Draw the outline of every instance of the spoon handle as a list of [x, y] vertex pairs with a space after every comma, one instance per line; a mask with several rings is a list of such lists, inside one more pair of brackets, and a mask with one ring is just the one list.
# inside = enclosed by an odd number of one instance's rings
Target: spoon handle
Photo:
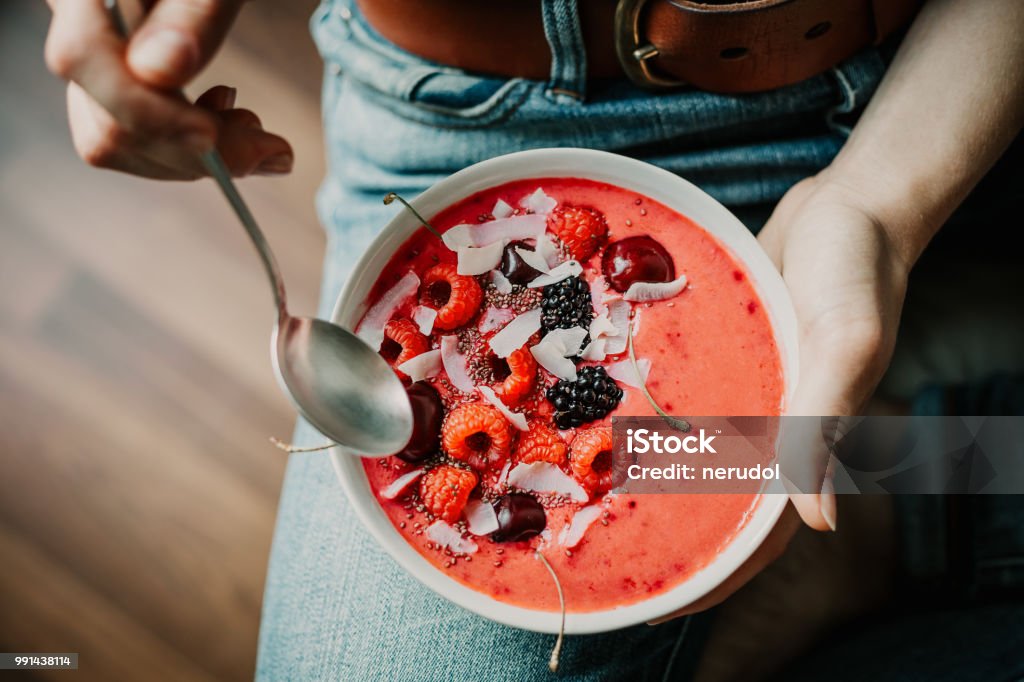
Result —
[[[283, 279], [276, 260], [264, 234], [237, 188], [223, 159], [215, 147], [200, 156], [202, 164], [209, 175], [214, 179], [245, 229], [256, 249], [272, 286], [274, 301], [280, 320], [287, 316], [286, 297]], [[129, 30], [119, 6], [117, 0], [104, 0], [104, 4], [115, 30], [124, 38], [128, 38]]]

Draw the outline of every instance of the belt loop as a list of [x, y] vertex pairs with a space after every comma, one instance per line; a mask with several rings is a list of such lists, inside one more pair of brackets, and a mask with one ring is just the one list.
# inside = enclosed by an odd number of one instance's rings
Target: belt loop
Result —
[[552, 57], [550, 77], [546, 92], [549, 98], [562, 104], [579, 103], [585, 99], [587, 78], [587, 59], [580, 24], [577, 0], [542, 0], [542, 11], [545, 34], [551, 50]]

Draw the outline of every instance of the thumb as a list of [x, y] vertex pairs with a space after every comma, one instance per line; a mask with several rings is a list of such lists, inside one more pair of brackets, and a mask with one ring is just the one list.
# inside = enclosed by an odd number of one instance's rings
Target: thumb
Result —
[[135, 77], [155, 87], [163, 89], [175, 89], [184, 86], [206, 65], [218, 48], [235, 18], [244, 0], [157, 0], [130, 41], [127, 53], [127, 63]]

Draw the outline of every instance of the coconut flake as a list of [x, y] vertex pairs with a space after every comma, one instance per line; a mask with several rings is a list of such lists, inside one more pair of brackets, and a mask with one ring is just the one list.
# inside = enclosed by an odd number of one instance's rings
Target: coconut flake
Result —
[[443, 369], [442, 351], [434, 349], [420, 354], [396, 366], [396, 369], [408, 375], [413, 382], [419, 381], [436, 376]]
[[500, 294], [508, 294], [512, 292], [513, 288], [512, 284], [500, 270], [493, 270], [491, 274], [491, 281], [494, 286], [496, 291]]
[[571, 276], [577, 276], [581, 274], [583, 269], [579, 262], [574, 260], [570, 260], [556, 266], [546, 274], [542, 274], [533, 280], [528, 284], [528, 288], [538, 288], [559, 282]]
[[467, 502], [463, 512], [466, 519], [469, 532], [474, 535], [481, 536], [488, 535], [499, 529], [498, 519], [495, 510], [491, 504], [478, 499], [472, 499]]
[[475, 387], [466, 369], [466, 359], [464, 355], [458, 352], [458, 339], [455, 335], [441, 336], [441, 354], [443, 366], [453, 386], [466, 393], [472, 393]]
[[559, 534], [558, 539], [558, 544], [570, 549], [579, 544], [588, 528], [601, 516], [603, 510], [600, 505], [595, 504], [583, 508], [577, 511], [573, 516], [570, 523], [564, 526]]
[[419, 277], [412, 271], [407, 273], [370, 308], [357, 327], [356, 334], [375, 350], [379, 350], [384, 338], [384, 327], [405, 300], [416, 293], [420, 284]]
[[544, 233], [537, 237], [535, 251], [543, 257], [549, 268], [553, 268], [563, 261], [563, 256], [557, 245], [551, 235]]
[[527, 215], [511, 216], [477, 224], [460, 224], [449, 229], [442, 236], [442, 240], [449, 249], [455, 251], [463, 247], [484, 247], [496, 242], [535, 238], [546, 229], [546, 218], [542, 215], [529, 214]]
[[500, 263], [505, 242], [498, 241], [486, 246], [480, 247], [460, 247], [457, 251], [457, 274], [471, 276], [480, 275], [495, 269]]
[[589, 333], [592, 338], [598, 338], [604, 336], [613, 336], [618, 333], [618, 329], [610, 320], [607, 314], [603, 314], [594, 317], [589, 327]]
[[426, 306], [416, 306], [413, 312], [412, 319], [417, 325], [421, 334], [425, 336], [430, 336], [438, 313], [436, 309]]
[[424, 474], [425, 470], [421, 468], [407, 472], [396, 479], [380, 492], [381, 497], [387, 500], [393, 500], [397, 498], [407, 490], [409, 486]]
[[604, 338], [592, 338], [591, 342], [585, 347], [581, 354], [582, 359], [595, 362], [600, 362], [604, 360], [606, 356], [606, 350], [607, 340]]
[[517, 253], [523, 260], [526, 264], [543, 274], [550, 271], [548, 264], [544, 257], [535, 250], [531, 250], [517, 246], [515, 249]]
[[567, 329], [553, 329], [545, 335], [542, 343], [550, 343], [555, 345], [561, 352], [564, 357], [571, 357], [577, 355], [588, 332], [587, 329], [578, 326]]
[[487, 333], [500, 328], [512, 320], [515, 316], [514, 310], [508, 308], [488, 308], [482, 318], [478, 328], [481, 333]]
[[[641, 389], [647, 381], [651, 367], [651, 361], [645, 358], [641, 358], [636, 361], [637, 366], [635, 369], [632, 365], [632, 361], [628, 359], [607, 365], [606, 370], [608, 376], [631, 387]], [[636, 375], [639, 368], [640, 376]]]
[[526, 197], [520, 202], [520, 206], [527, 210], [531, 210], [536, 214], [547, 214], [556, 207], [558, 202], [550, 196], [546, 195], [542, 189], [538, 187], [534, 192]]
[[578, 502], [584, 502], [588, 500], [589, 496], [579, 483], [565, 473], [555, 465], [547, 462], [536, 462], [532, 463], [521, 463], [512, 468], [508, 476], [509, 485], [525, 490], [543, 493], [553, 493], [559, 495], [565, 495]]
[[630, 322], [630, 303], [620, 298], [612, 301], [608, 304], [608, 319], [616, 331], [605, 335], [606, 342], [605, 351], [609, 356], [625, 352], [628, 341], [628, 333]]
[[486, 386], [480, 386], [478, 389], [485, 399], [500, 411], [506, 419], [518, 429], [522, 431], [528, 431], [528, 426], [526, 416], [521, 413], [514, 412], [506, 406], [491, 388]]
[[437, 520], [426, 528], [426, 535], [433, 541], [451, 550], [455, 553], [470, 554], [474, 553], [478, 550], [478, 546], [474, 541], [462, 537], [460, 532], [447, 523], [441, 520]]
[[558, 344], [542, 341], [530, 348], [531, 353], [539, 364], [547, 371], [560, 379], [575, 381], [577, 377], [576, 365], [569, 359], [565, 357], [562, 350]]
[[539, 307], [519, 315], [493, 336], [489, 342], [490, 347], [499, 358], [506, 358], [526, 343], [534, 333], [540, 329], [541, 319], [541, 311]]
[[668, 299], [678, 295], [687, 286], [687, 278], [684, 274], [669, 282], [635, 282], [631, 284], [623, 296], [623, 300], [635, 302], [644, 302]]
[[493, 208], [491, 214], [496, 219], [504, 218], [509, 216], [513, 213], [513, 207], [503, 200], [502, 199], [498, 199]]

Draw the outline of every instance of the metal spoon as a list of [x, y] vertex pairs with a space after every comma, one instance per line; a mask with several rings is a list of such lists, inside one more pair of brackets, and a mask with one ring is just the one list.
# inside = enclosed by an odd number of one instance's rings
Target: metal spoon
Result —
[[[407, 444], [412, 434], [413, 422], [411, 406], [401, 381], [379, 354], [350, 331], [324, 320], [291, 316], [287, 309], [284, 283], [272, 251], [256, 221], [234, 184], [229, 171], [217, 149], [202, 154], [202, 163], [224, 194], [255, 246], [271, 284], [278, 317], [271, 339], [271, 356], [278, 381], [298, 410], [310, 423], [330, 439], [363, 455], [384, 456], [398, 451]], [[124, 37], [128, 38], [129, 32], [116, 0], [103, 0], [115, 28]]]

